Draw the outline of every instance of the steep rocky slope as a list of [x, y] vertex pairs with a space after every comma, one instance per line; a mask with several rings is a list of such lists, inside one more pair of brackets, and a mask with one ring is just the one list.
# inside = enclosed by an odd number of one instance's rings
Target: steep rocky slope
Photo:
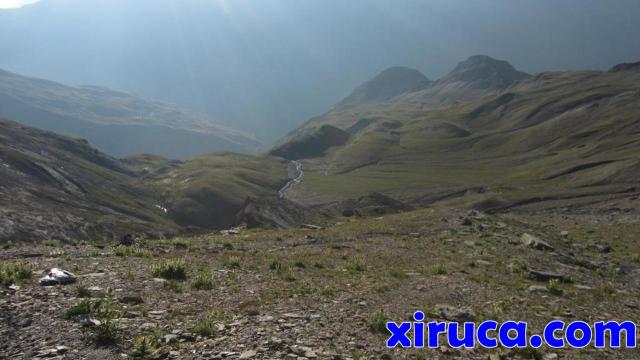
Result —
[[287, 181], [287, 161], [278, 158], [243, 155], [229, 153], [204, 155], [189, 161], [171, 160], [153, 155], [140, 155], [122, 160], [115, 159], [91, 147], [87, 142], [24, 126], [8, 120], [0, 120], [0, 242], [18, 241], [62, 240], [67, 242], [82, 240], [105, 241], [118, 240], [127, 233], [139, 237], [161, 237], [178, 233], [186, 229], [225, 229], [238, 223], [238, 214], [248, 197], [261, 197], [276, 196], [279, 190]]
[[177, 228], [156, 206], [160, 201], [155, 193], [138, 182], [133, 171], [127, 168], [114, 159], [92, 148], [85, 142], [30, 128], [5, 120], [0, 121], [0, 240], [48, 240], [53, 239], [68, 240], [115, 239], [128, 232], [149, 232], [153, 237], [165, 232], [175, 232]]

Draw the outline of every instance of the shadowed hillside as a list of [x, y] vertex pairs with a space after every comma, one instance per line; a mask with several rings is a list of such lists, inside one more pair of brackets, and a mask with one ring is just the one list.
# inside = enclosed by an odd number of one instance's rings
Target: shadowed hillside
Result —
[[286, 161], [274, 158], [232, 154], [205, 155], [186, 162], [170, 160], [154, 155], [139, 155], [122, 161], [111, 157], [91, 147], [87, 142], [24, 126], [8, 120], [0, 120], [0, 240], [25, 241], [48, 240], [91, 240], [100, 241], [115, 240], [126, 234], [147, 237], [160, 237], [176, 234], [186, 227], [223, 229], [235, 225], [238, 213], [248, 197], [275, 196], [287, 180]]
[[13, 240], [31, 240], [114, 239], [128, 232], [146, 232], [157, 234], [164, 232], [175, 232], [177, 228], [156, 206], [160, 201], [154, 192], [142, 185], [135, 177], [135, 173], [112, 158], [92, 148], [85, 142], [30, 128], [5, 120], [0, 120], [0, 211], [0, 239]]
[[216, 124], [205, 116], [192, 113], [164, 104], [145, 100], [126, 94], [103, 88], [86, 86], [80, 87], [71, 87], [40, 79], [25, 77], [0, 70], [0, 116], [16, 120], [25, 124], [75, 137], [86, 138], [94, 146], [114, 156], [121, 157], [141, 153], [152, 153], [172, 158], [186, 159], [200, 154], [221, 151], [254, 152], [261, 146], [256, 140], [238, 131], [229, 129]]

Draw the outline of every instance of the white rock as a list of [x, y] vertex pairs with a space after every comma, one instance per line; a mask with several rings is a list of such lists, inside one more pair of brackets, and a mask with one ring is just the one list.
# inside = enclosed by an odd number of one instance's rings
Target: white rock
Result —
[[46, 276], [42, 277], [39, 281], [39, 284], [43, 286], [62, 285], [75, 283], [77, 281], [77, 277], [73, 273], [63, 270], [56, 268], [52, 268], [54, 269], [49, 270]]

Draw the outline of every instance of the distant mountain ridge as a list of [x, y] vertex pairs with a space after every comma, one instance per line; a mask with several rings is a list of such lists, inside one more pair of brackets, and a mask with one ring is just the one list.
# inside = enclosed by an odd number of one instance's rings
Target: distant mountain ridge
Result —
[[[428, 107], [444, 105], [459, 101], [469, 100], [500, 91], [521, 81], [531, 78], [529, 74], [519, 71], [506, 61], [498, 60], [486, 55], [474, 55], [461, 62], [450, 72], [442, 78], [434, 82], [417, 70], [404, 67], [392, 67], [385, 70], [372, 79], [357, 87], [354, 91], [325, 114], [313, 118], [280, 141], [274, 148], [278, 154], [282, 155], [282, 149], [287, 147], [286, 143], [292, 141], [299, 141], [301, 137], [307, 136], [322, 125], [328, 124], [345, 130], [355, 124], [351, 122], [342, 124], [341, 120], [358, 113], [360, 109], [387, 103], [400, 105], [407, 104], [414, 106]], [[368, 124], [374, 123], [373, 119], [369, 119]]]
[[230, 129], [214, 123], [205, 116], [176, 108], [170, 105], [138, 98], [127, 94], [104, 88], [93, 86], [72, 87], [41, 79], [27, 77], [0, 70], [0, 116], [14, 119], [28, 125], [68, 135], [87, 139], [90, 143], [113, 156], [120, 157], [142, 153], [150, 153], [172, 158], [184, 159], [206, 153], [221, 151], [233, 151], [246, 153], [255, 152], [261, 145], [257, 140], [239, 131]]
[[399, 95], [409, 92], [417, 91], [428, 87], [433, 82], [417, 70], [405, 67], [392, 67], [383, 71], [375, 77], [355, 89], [351, 95], [338, 103], [337, 107], [382, 102], [390, 100]]
[[532, 75], [516, 70], [508, 61], [498, 60], [486, 55], [474, 55], [459, 64], [448, 74], [434, 83], [429, 87], [420, 91], [406, 94], [396, 99], [400, 102], [406, 102], [418, 104], [424, 106], [429, 106], [445, 104], [457, 101], [467, 100], [485, 95], [489, 93], [502, 90], [520, 81], [530, 78]]
[[277, 149], [287, 149], [289, 144], [297, 144], [321, 127], [331, 126], [351, 134], [348, 141], [325, 150], [323, 156], [298, 159], [304, 163], [307, 181], [292, 200], [312, 205], [325, 201], [335, 201], [377, 191], [421, 206], [446, 199], [466, 197], [483, 209], [501, 209], [530, 206], [574, 206], [636, 197], [640, 186], [640, 72], [636, 63], [620, 64], [607, 71], [549, 71], [532, 76], [518, 71], [507, 63], [484, 56], [474, 56], [461, 63], [451, 72], [425, 89], [401, 94], [388, 101], [335, 108], [310, 121], [284, 141]]

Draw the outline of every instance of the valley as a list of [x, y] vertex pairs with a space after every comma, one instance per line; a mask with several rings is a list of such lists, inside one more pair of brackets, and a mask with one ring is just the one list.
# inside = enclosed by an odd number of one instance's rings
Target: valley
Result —
[[[263, 154], [213, 153], [176, 160], [157, 154], [133, 154], [118, 158], [91, 147], [92, 143], [4, 120], [0, 121], [0, 219], [1, 263], [0, 340], [0, 358], [288, 359], [597, 359], [640, 358], [637, 349], [481, 349], [387, 350], [385, 321], [408, 320], [414, 310], [423, 310], [432, 321], [522, 320], [538, 333], [549, 320], [622, 321], [639, 317], [640, 271], [640, 181], [640, 73], [636, 64], [621, 64], [608, 71], [558, 71], [529, 75], [503, 61], [480, 55], [468, 58], [435, 82], [413, 69], [393, 67], [362, 85], [326, 113], [308, 121]], [[51, 267], [73, 272], [78, 278], [75, 284], [43, 288], [36, 279]]]

